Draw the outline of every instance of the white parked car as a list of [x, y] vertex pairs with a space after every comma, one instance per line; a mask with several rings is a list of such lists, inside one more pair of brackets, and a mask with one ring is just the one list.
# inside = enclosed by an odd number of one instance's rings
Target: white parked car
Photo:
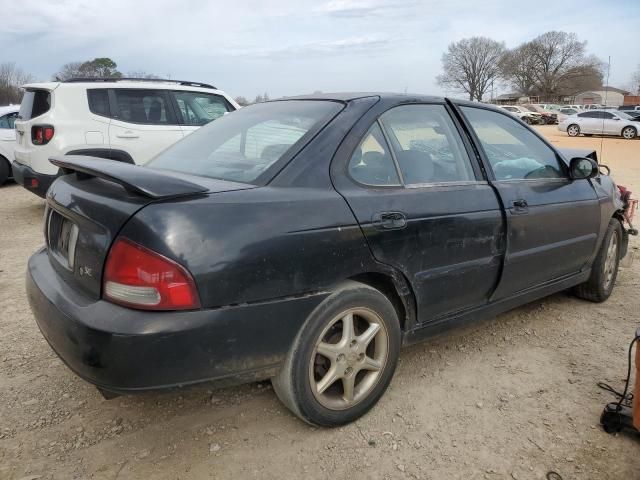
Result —
[[537, 112], [533, 112], [521, 106], [513, 105], [503, 105], [499, 107], [507, 111], [513, 115], [516, 116], [526, 123], [529, 124], [538, 124], [542, 123], [542, 115]]
[[59, 169], [48, 161], [51, 156], [63, 154], [84, 155], [117, 160], [128, 163], [143, 164], [174, 143], [208, 122], [239, 107], [230, 96], [210, 85], [194, 82], [171, 80], [123, 79], [74, 79], [62, 82], [37, 83], [25, 85], [25, 93], [15, 125], [16, 133], [15, 161], [13, 167], [15, 180], [29, 190], [44, 197], [48, 188], [59, 174]]
[[567, 132], [568, 135], [574, 137], [582, 134], [589, 136], [594, 134], [601, 135], [608, 135], [621, 136], [626, 139], [633, 139], [637, 137], [640, 131], [640, 121], [635, 120], [634, 118], [621, 111], [601, 110], [588, 110], [568, 117], [558, 124], [558, 129]]
[[15, 134], [14, 124], [20, 107], [19, 105], [0, 106], [0, 185], [3, 185], [12, 175], [12, 164], [14, 160]]

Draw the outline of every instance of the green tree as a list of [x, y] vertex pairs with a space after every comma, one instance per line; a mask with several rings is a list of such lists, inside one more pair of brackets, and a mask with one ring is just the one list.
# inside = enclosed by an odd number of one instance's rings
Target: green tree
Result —
[[54, 79], [62, 81], [72, 78], [85, 78], [89, 77], [112, 78], [118, 78], [123, 76], [121, 72], [117, 70], [117, 64], [111, 59], [107, 57], [100, 57], [89, 61], [81, 62], [73, 62], [65, 64], [58, 73], [54, 74]]

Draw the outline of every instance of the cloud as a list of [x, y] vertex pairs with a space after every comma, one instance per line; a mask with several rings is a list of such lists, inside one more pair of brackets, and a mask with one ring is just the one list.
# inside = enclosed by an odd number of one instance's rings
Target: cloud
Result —
[[394, 13], [403, 12], [408, 8], [413, 6], [417, 2], [411, 1], [398, 1], [394, 2], [384, 1], [362, 0], [331, 0], [314, 9], [314, 12], [337, 17], [358, 18], [375, 15], [388, 15]]

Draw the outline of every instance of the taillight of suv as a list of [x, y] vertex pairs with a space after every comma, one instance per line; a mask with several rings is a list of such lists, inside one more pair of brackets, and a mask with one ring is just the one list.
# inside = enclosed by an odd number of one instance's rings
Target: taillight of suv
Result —
[[54, 127], [50, 125], [34, 125], [31, 129], [31, 139], [33, 145], [45, 145], [50, 142], [54, 135], [55, 131]]

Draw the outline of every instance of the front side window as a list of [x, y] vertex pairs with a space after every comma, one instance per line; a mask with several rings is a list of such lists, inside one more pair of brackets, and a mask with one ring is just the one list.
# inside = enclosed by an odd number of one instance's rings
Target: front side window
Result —
[[497, 180], [548, 179], [565, 178], [564, 171], [554, 151], [526, 127], [508, 116], [488, 110], [471, 107], [461, 107], [463, 112], [480, 141]]
[[381, 186], [400, 185], [400, 180], [388, 145], [385, 139], [379, 124], [375, 122], [364, 137], [362, 141], [351, 157], [348, 168], [350, 176], [358, 182], [366, 185], [377, 186]]
[[218, 95], [197, 92], [177, 91], [172, 93], [177, 103], [182, 119], [182, 124], [192, 126], [202, 126], [230, 111], [230, 107], [227, 101], [222, 97]]
[[158, 125], [168, 124], [172, 123], [168, 105], [167, 98], [164, 91], [160, 90], [126, 89], [114, 89], [118, 113], [117, 118], [122, 121], [143, 124]]
[[[289, 100], [283, 101], [262, 103], [243, 108], [233, 114], [221, 117], [194, 132], [147, 163], [145, 167], [165, 169], [219, 179], [250, 183], [257, 182], [262, 173], [268, 176], [267, 169], [288, 155], [296, 152], [343, 108], [343, 104], [329, 101], [311, 101]], [[272, 176], [263, 180], [268, 181]]]
[[17, 112], [13, 112], [0, 117], [0, 129], [13, 129], [14, 127], [15, 121], [18, 114]]
[[454, 182], [474, 181], [475, 177], [470, 160], [461, 138], [449, 114], [443, 105], [407, 105], [394, 108], [383, 114], [380, 120], [386, 130], [405, 184], [409, 185]]

